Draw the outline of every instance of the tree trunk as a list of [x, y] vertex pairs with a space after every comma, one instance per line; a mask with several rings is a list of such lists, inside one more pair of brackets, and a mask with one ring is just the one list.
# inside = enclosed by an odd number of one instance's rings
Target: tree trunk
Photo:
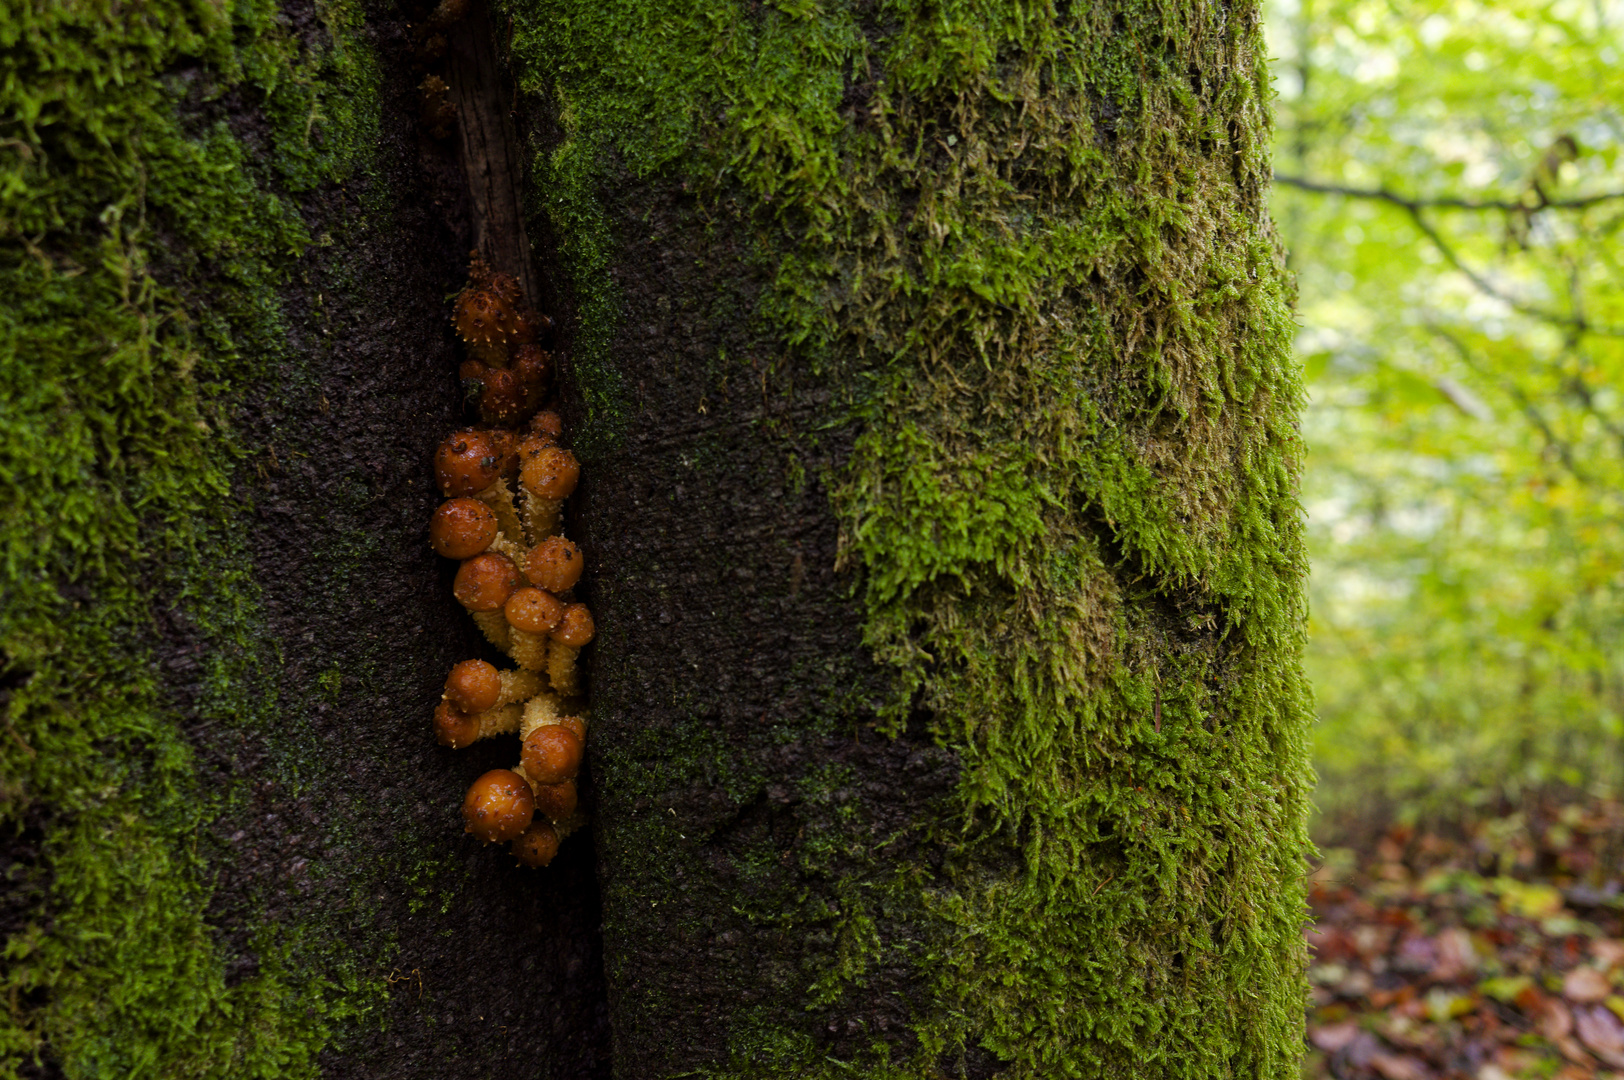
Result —
[[[1266, 212], [1268, 89], [1256, 9], [1242, 6], [546, 3], [391, 10], [244, 0], [230, 16], [154, 1], [134, 14], [55, 5], [8, 17], [6, 256], [3, 611], [8, 988], [0, 1061], [26, 1075], [620, 1076], [1295, 1077], [1302, 1025], [1307, 693], [1298, 665], [1303, 608], [1290, 310]], [[457, 807], [471, 778], [514, 757], [503, 739], [455, 753], [432, 744], [427, 718], [452, 661], [488, 654], [426, 545], [433, 445], [463, 419], [446, 301], [476, 245], [560, 323], [560, 403], [584, 476], [565, 530], [583, 546], [598, 639], [586, 652], [592, 721], [583, 797], [593, 823], [540, 872], [462, 837]]]

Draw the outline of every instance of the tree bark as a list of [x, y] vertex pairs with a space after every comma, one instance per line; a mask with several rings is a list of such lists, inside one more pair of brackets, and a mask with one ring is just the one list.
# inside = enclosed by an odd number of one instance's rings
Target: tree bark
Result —
[[[622, 3], [352, 8], [255, 1], [225, 17], [156, 2], [138, 17], [66, 7], [19, 15], [13, 86], [3, 273], [17, 304], [5, 337], [3, 656], [7, 987], [0, 1063], [25, 1075], [618, 1076], [1295, 1077], [1302, 1022], [1307, 695], [1298, 665], [1303, 610], [1290, 309], [1266, 211], [1268, 85], [1255, 6]], [[594, 823], [540, 873], [462, 837], [457, 805], [475, 774], [512, 763], [513, 746], [435, 747], [427, 719], [451, 662], [488, 652], [427, 547], [432, 447], [464, 418], [447, 303], [476, 248], [559, 323], [560, 401], [584, 478], [567, 511], [600, 635], [585, 655], [593, 718], [582, 797]], [[445, 77], [456, 121], [437, 138], [431, 75]]]

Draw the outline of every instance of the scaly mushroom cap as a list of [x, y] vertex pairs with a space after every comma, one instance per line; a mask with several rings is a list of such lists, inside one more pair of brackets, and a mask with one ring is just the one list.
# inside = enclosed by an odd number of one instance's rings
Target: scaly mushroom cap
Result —
[[469, 497], [458, 497], [441, 504], [432, 518], [429, 527], [430, 544], [434, 551], [441, 556], [460, 560], [470, 558], [487, 550], [499, 533], [496, 516], [484, 503]]
[[433, 726], [436, 738], [439, 743], [452, 749], [463, 749], [479, 739], [480, 725], [477, 717], [458, 708], [447, 700], [442, 700], [436, 707], [433, 718]]
[[551, 632], [551, 638], [575, 648], [582, 648], [591, 641], [595, 635], [595, 623], [587, 607], [580, 603], [574, 603], [565, 608], [558, 624]]
[[554, 410], [545, 410], [536, 414], [531, 420], [529, 428], [532, 435], [545, 439], [550, 443], [556, 443], [563, 433], [563, 425], [561, 416]]
[[511, 340], [520, 344], [530, 344], [536, 342], [542, 333], [551, 328], [551, 320], [527, 308], [516, 308], [512, 331]]
[[579, 769], [584, 747], [581, 739], [570, 729], [562, 725], [547, 725], [536, 728], [524, 741], [520, 760], [526, 773], [537, 785], [557, 784], [575, 777]]
[[525, 411], [526, 389], [511, 369], [490, 368], [484, 373], [479, 401], [479, 408], [482, 421], [495, 424], [509, 423], [519, 419]]
[[493, 269], [480, 258], [476, 256], [470, 266], [469, 279], [473, 287], [489, 292], [498, 298], [512, 310], [517, 311], [522, 304], [522, 289], [516, 277]]
[[505, 343], [512, 326], [513, 310], [493, 292], [475, 288], [465, 288], [458, 296], [454, 311], [454, 326], [460, 337], [473, 346], [493, 346]]
[[517, 451], [519, 437], [513, 432], [503, 427], [484, 429], [484, 433], [491, 443], [499, 459], [498, 468], [501, 475], [510, 478], [517, 477], [519, 469], [519, 459]]
[[537, 816], [553, 821], [563, 821], [575, 812], [578, 804], [578, 794], [576, 781], [572, 779], [555, 784], [537, 784], [534, 790]]
[[533, 344], [521, 344], [512, 350], [511, 369], [522, 385], [538, 387], [545, 383], [552, 365], [550, 354]]
[[522, 578], [513, 562], [501, 554], [488, 552], [464, 561], [459, 568], [453, 583], [453, 596], [468, 610], [476, 612], [496, 611], [502, 608], [511, 594], [521, 584]]
[[559, 447], [549, 447], [521, 462], [520, 482], [525, 489], [538, 497], [552, 499], [565, 499], [574, 491], [580, 476], [580, 465], [571, 452]]
[[540, 589], [528, 586], [517, 589], [507, 600], [504, 609], [507, 620], [511, 626], [532, 634], [547, 634], [555, 628], [566, 611], [566, 605], [550, 593]]
[[549, 824], [539, 822], [530, 826], [524, 833], [514, 840], [511, 850], [519, 862], [527, 866], [539, 868], [548, 865], [559, 849], [560, 839], [555, 829]]
[[571, 588], [580, 580], [584, 567], [584, 559], [578, 547], [572, 542], [562, 537], [548, 537], [530, 551], [525, 564], [526, 575], [533, 584], [554, 593], [561, 593]]
[[484, 712], [497, 706], [501, 696], [503, 684], [501, 674], [494, 666], [483, 660], [473, 659], [462, 661], [452, 667], [445, 684], [444, 698], [460, 709], [471, 714]]
[[446, 496], [465, 496], [475, 494], [489, 487], [499, 477], [502, 457], [490, 436], [476, 429], [466, 429], [454, 433], [442, 442], [436, 452], [435, 463], [436, 482]]
[[466, 831], [488, 842], [508, 841], [520, 836], [530, 825], [534, 815], [534, 797], [530, 785], [515, 772], [505, 769], [496, 769], [485, 773], [475, 780], [465, 796], [463, 809]]

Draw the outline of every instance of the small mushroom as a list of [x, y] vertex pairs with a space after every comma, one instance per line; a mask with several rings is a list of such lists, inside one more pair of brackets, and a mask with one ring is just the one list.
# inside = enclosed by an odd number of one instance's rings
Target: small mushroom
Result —
[[[467, 287], [459, 293], [454, 307], [453, 322], [459, 336], [475, 351], [479, 359], [489, 360], [497, 353], [504, 353], [515, 315], [508, 304], [494, 292], [486, 289]], [[505, 364], [505, 354], [499, 357]]]
[[529, 428], [531, 434], [554, 443], [562, 436], [563, 428], [562, 419], [556, 411], [544, 410], [532, 417]]
[[562, 537], [550, 537], [543, 540], [532, 549], [526, 559], [525, 568], [526, 575], [533, 584], [556, 594], [564, 592], [573, 587], [579, 580], [584, 569], [584, 559], [578, 547], [572, 542]]
[[592, 640], [595, 634], [595, 624], [585, 604], [570, 604], [565, 610], [558, 625], [551, 631], [546, 663], [548, 677], [554, 691], [564, 697], [573, 696], [580, 691], [576, 664], [580, 649]]
[[503, 684], [502, 674], [494, 666], [483, 660], [473, 659], [460, 662], [451, 669], [445, 684], [444, 699], [465, 712], [478, 713], [494, 708], [501, 703]]
[[567, 606], [551, 594], [543, 590], [527, 586], [517, 590], [508, 598], [504, 610], [510, 629], [510, 643], [507, 651], [522, 668], [539, 670], [544, 666], [548, 647], [548, 634], [557, 625]]
[[465, 496], [448, 500], [437, 509], [429, 525], [430, 545], [437, 554], [454, 559], [467, 559], [486, 551], [498, 535], [498, 521], [492, 510], [480, 500]]
[[524, 739], [521, 760], [526, 777], [538, 785], [557, 784], [574, 778], [578, 772], [584, 748], [582, 740], [567, 725], [553, 724], [536, 728]]
[[500, 842], [514, 839], [523, 833], [532, 821], [535, 805], [533, 792], [529, 783], [512, 770], [496, 768], [481, 775], [468, 790], [462, 805], [466, 831], [488, 842]]
[[504, 424], [514, 422], [522, 418], [526, 412], [527, 388], [512, 369], [490, 368], [484, 373], [479, 401], [479, 410], [482, 421], [494, 424]]
[[576, 781], [572, 779], [553, 784], [538, 784], [533, 786], [537, 815], [553, 822], [564, 821], [574, 814], [578, 804], [578, 793]]
[[544, 822], [536, 822], [513, 841], [511, 851], [522, 865], [539, 868], [549, 864], [556, 855], [560, 845], [560, 838], [558, 832], [551, 825]]
[[442, 700], [435, 709], [433, 720], [434, 731], [438, 742], [452, 749], [461, 749], [473, 744], [480, 736], [481, 726], [478, 717], [458, 708], [448, 700]]
[[453, 596], [468, 610], [476, 612], [493, 612], [502, 609], [510, 595], [520, 586], [522, 579], [518, 569], [512, 560], [501, 554], [487, 552], [466, 560], [460, 565], [453, 584]]
[[499, 479], [502, 456], [488, 435], [475, 429], [465, 429], [454, 433], [441, 443], [436, 453], [435, 464], [436, 480], [443, 494], [453, 497], [474, 495], [490, 487]]
[[559, 532], [563, 502], [574, 490], [579, 480], [580, 466], [572, 453], [559, 447], [549, 445], [535, 448], [528, 454], [521, 455], [520, 485], [525, 495], [524, 509], [526, 529], [533, 541]]

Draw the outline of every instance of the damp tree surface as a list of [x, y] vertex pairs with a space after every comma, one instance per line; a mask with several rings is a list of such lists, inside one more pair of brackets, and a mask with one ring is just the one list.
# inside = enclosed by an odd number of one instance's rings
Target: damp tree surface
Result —
[[[452, 1076], [1296, 1077], [1302, 1040], [1307, 691], [1298, 665], [1304, 612], [1289, 295], [1267, 213], [1269, 77], [1251, 5], [504, 3], [494, 5], [35, 5], [3, 15], [1, 434], [5, 1001], [0, 1076]], [[597, 638], [581, 655], [592, 725], [579, 792], [591, 824], [540, 871], [460, 833], [462, 791], [512, 747], [437, 748], [429, 720], [452, 662], [492, 654], [450, 594], [454, 566], [429, 550], [433, 447], [466, 416], [448, 312], [475, 248], [551, 318], [564, 438], [582, 465], [565, 530], [582, 547]]]

